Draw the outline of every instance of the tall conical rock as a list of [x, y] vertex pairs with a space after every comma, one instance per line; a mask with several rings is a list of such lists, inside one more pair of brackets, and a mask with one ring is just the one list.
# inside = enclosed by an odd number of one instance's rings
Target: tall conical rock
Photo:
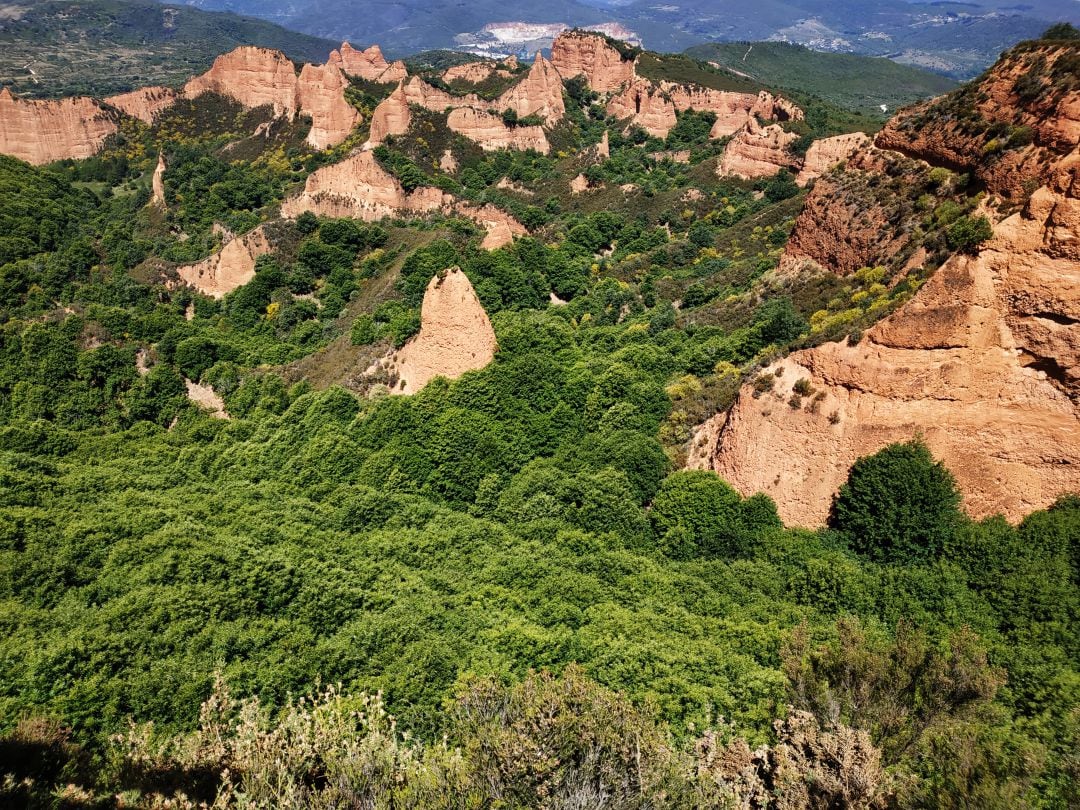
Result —
[[549, 61], [538, 50], [533, 64], [525, 78], [498, 98], [498, 110], [513, 109], [519, 118], [537, 115], [550, 125], [559, 122], [565, 114], [562, 79], [559, 73]]
[[581, 75], [585, 76], [591, 89], [600, 93], [612, 93], [633, 81], [635, 74], [634, 61], [626, 59], [599, 34], [571, 31], [559, 35], [554, 41], [552, 47], [552, 64], [565, 80]]
[[426, 288], [421, 311], [421, 327], [419, 333], [397, 352], [386, 365], [399, 382], [391, 391], [401, 394], [411, 394], [420, 390], [436, 377], [455, 379], [468, 371], [481, 369], [491, 362], [497, 349], [496, 337], [488, 317], [465, 273], [455, 266], [433, 277]]

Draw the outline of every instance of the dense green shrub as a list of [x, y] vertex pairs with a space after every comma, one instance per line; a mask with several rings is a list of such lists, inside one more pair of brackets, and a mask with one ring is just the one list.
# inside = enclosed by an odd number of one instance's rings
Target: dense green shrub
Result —
[[853, 549], [874, 560], [904, 563], [916, 562], [937, 557], [951, 540], [961, 518], [959, 494], [952, 476], [942, 463], [934, 460], [928, 448], [920, 441], [916, 440], [905, 444], [892, 444], [875, 454], [856, 461], [833, 503], [830, 524], [844, 534]]

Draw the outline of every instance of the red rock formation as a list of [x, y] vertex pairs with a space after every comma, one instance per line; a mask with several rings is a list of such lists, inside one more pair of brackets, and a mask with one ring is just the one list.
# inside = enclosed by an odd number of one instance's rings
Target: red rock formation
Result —
[[494, 76], [508, 78], [512, 75], [510, 71], [499, 67], [498, 63], [491, 61], [476, 61], [450, 67], [442, 75], [442, 79], [449, 84], [455, 81], [459, 81], [472, 84], [479, 84]]
[[407, 70], [404, 62], [398, 61], [389, 64], [376, 44], [363, 51], [356, 50], [346, 41], [340, 49], [331, 52], [329, 62], [339, 68], [348, 75], [370, 81], [382, 83], [397, 83], [407, 79]]
[[606, 42], [602, 36], [581, 32], [571, 31], [558, 35], [552, 46], [552, 62], [562, 77], [567, 79], [584, 74], [591, 89], [600, 93], [613, 93], [634, 79], [634, 62], [623, 59], [621, 54]]
[[[719, 414], [703, 435], [716, 437], [695, 449], [692, 464], [712, 468], [746, 495], [761, 490], [774, 497], [785, 522], [816, 527], [825, 520], [833, 497], [856, 458], [875, 452], [886, 444], [920, 435], [957, 477], [968, 512], [978, 518], [1001, 511], [1012, 520], [1050, 504], [1058, 495], [1080, 489], [1080, 422], [1069, 394], [1076, 396], [1080, 337], [1080, 266], [1072, 256], [1080, 223], [1080, 200], [1046, 188], [1034, 197], [1027, 210], [1000, 223], [994, 240], [977, 257], [955, 256], [907, 304], [872, 330], [855, 346], [833, 343], [797, 353], [767, 370], [782, 369], [774, 392], [756, 398], [748, 385], [728, 417]], [[803, 378], [824, 395], [815, 412], [788, 406], [794, 384]], [[1068, 224], [1072, 231], [1072, 249], [1063, 252], [1053, 244], [1053, 231]]]
[[515, 237], [527, 235], [527, 230], [518, 221], [504, 211], [490, 204], [478, 207], [465, 203], [459, 203], [456, 207], [457, 212], [471, 219], [486, 230], [486, 234], [480, 245], [482, 249], [493, 250], [511, 244]]
[[565, 113], [562, 78], [552, 64], [538, 50], [533, 64], [525, 78], [500, 96], [496, 104], [498, 110], [513, 109], [521, 119], [531, 115], [539, 115], [548, 125], [553, 124], [562, 119]]
[[508, 243], [516, 235], [525, 235], [526, 229], [508, 214], [490, 205], [479, 207], [454, 200], [452, 196], [430, 186], [420, 187], [408, 194], [394, 177], [381, 168], [371, 151], [360, 151], [338, 163], [321, 168], [309, 176], [303, 193], [282, 203], [282, 216], [293, 219], [306, 211], [329, 217], [348, 217], [372, 221], [403, 213], [419, 214], [435, 212], [456, 213], [471, 219], [488, 231], [481, 246], [489, 250]]
[[125, 114], [143, 121], [148, 124], [153, 124], [161, 113], [176, 103], [180, 96], [175, 90], [165, 87], [146, 87], [122, 94], [111, 96], [104, 99], [105, 103], [120, 110]]
[[665, 138], [676, 123], [676, 112], [674, 104], [664, 94], [661, 90], [645, 79], [635, 79], [621, 92], [610, 99], [606, 108], [607, 113], [617, 119], [630, 119], [631, 123], [641, 127], [651, 135]]
[[166, 170], [166, 165], [163, 152], [159, 152], [159, 158], [154, 172], [152, 178], [152, 193], [151, 204], [165, 209], [166, 205], [164, 183], [164, 174]]
[[[711, 138], [725, 137], [735, 133], [744, 126], [754, 110], [760, 108], [760, 96], [753, 94], [728, 92], [691, 85], [687, 86], [663, 82], [660, 89], [670, 98], [676, 110], [680, 112], [688, 110], [713, 112], [718, 117], [710, 133]], [[770, 119], [774, 118], [771, 113], [762, 117]]]
[[208, 72], [189, 81], [184, 88], [184, 97], [195, 98], [207, 92], [211, 92], [232, 98], [248, 108], [271, 106], [277, 116], [293, 117], [298, 111], [297, 98], [297, 78], [294, 66], [281, 52], [255, 46], [243, 46], [217, 58]]
[[726, 146], [717, 171], [720, 176], [736, 176], [748, 179], [773, 175], [782, 168], [792, 168], [798, 165], [798, 161], [788, 148], [798, 139], [798, 135], [786, 132], [777, 124], [762, 127], [752, 115], [743, 127]]
[[477, 143], [486, 151], [505, 149], [525, 150], [533, 149], [545, 155], [551, 150], [542, 126], [508, 126], [500, 117], [472, 107], [459, 107], [451, 111], [446, 122], [450, 129]]
[[411, 120], [411, 114], [405, 92], [404, 83], [399, 83], [397, 87], [388, 97], [378, 104], [373, 113], [369, 133], [369, 143], [373, 146], [381, 144], [388, 136], [405, 134], [408, 130]]
[[297, 85], [297, 106], [303, 113], [311, 116], [312, 126], [307, 136], [307, 142], [316, 149], [324, 149], [338, 144], [345, 140], [361, 119], [359, 112], [347, 101], [344, 94], [349, 82], [345, 76], [336, 66], [329, 64], [322, 66], [307, 64], [302, 68]]
[[468, 94], [464, 96], [456, 96], [434, 87], [418, 77], [412, 77], [404, 86], [404, 93], [409, 104], [417, 105], [436, 112], [443, 112], [449, 109], [465, 106], [471, 106], [485, 109], [491, 105], [474, 94]]
[[877, 137], [876, 144], [959, 171], [970, 172], [993, 192], [1017, 202], [1023, 200], [1032, 185], [1046, 184], [1048, 167], [1080, 145], [1080, 91], [1075, 84], [1077, 48], [1048, 44], [1040, 47], [1018, 48], [1005, 54], [978, 83], [905, 111], [889, 122]]
[[418, 334], [391, 358], [385, 365], [401, 380], [392, 393], [411, 394], [420, 390], [436, 377], [455, 379], [468, 371], [483, 368], [493, 360], [497, 345], [494, 330], [467, 276], [456, 267], [435, 275], [427, 286], [421, 310], [421, 328]]
[[319, 169], [310, 175], [301, 194], [282, 203], [282, 216], [293, 218], [306, 211], [329, 217], [349, 217], [371, 221], [394, 215], [401, 211], [421, 212], [440, 209], [449, 203], [449, 196], [432, 188], [438, 195], [421, 194], [419, 189], [408, 195], [395, 178], [380, 167], [371, 151], [356, 152], [343, 161]]
[[601, 160], [607, 160], [610, 156], [609, 132], [605, 129], [596, 150], [597, 157]]
[[871, 139], [865, 133], [857, 132], [815, 140], [808, 149], [803, 164], [796, 181], [799, 186], [805, 186], [810, 182], [839, 164], [848, 160], [855, 154], [869, 145]]
[[226, 243], [221, 250], [200, 262], [179, 267], [177, 271], [181, 279], [201, 292], [215, 298], [219, 298], [254, 279], [256, 260], [273, 249], [266, 235], [264, 225]]
[[42, 164], [61, 159], [90, 157], [99, 151], [107, 137], [117, 131], [117, 115], [95, 100], [83, 97], [48, 101], [27, 100], [14, 97], [7, 87], [0, 91], [0, 153], [8, 154], [34, 164]]
[[359, 115], [343, 96], [348, 83], [340, 69], [333, 63], [323, 66], [305, 65], [298, 78], [292, 63], [281, 52], [263, 48], [244, 46], [217, 58], [209, 72], [189, 81], [184, 87], [184, 95], [191, 99], [210, 91], [232, 98], [248, 108], [271, 106], [276, 116], [290, 118], [302, 113], [311, 117], [312, 125], [307, 140], [316, 150], [342, 143], [359, 121]]

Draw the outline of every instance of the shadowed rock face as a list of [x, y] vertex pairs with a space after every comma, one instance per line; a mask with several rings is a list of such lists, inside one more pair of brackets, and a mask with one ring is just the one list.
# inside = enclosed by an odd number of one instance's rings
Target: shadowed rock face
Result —
[[70, 98], [52, 101], [27, 100], [15, 97], [5, 87], [0, 93], [0, 153], [7, 154], [37, 165], [67, 158], [80, 159], [90, 157], [99, 151], [107, 137], [117, 131], [117, 114], [108, 110], [97, 101], [89, 98]]
[[617, 119], [630, 119], [632, 124], [642, 127], [646, 132], [656, 137], [665, 137], [675, 125], [677, 120], [675, 107], [671, 100], [666, 97], [661, 90], [645, 79], [634, 79], [622, 92], [610, 99], [606, 109], [607, 113]]
[[[1013, 520], [1050, 504], [1061, 494], [1080, 489], [1080, 423], [1076, 404], [1080, 397], [1080, 157], [1074, 155], [1045, 171], [1051, 183], [1035, 192], [1024, 209], [995, 225], [994, 237], [976, 256], [954, 255], [901, 309], [866, 333], [857, 344], [831, 343], [795, 353], [765, 371], [779, 374], [773, 392], [757, 395], [746, 385], [729, 414], [719, 414], [700, 428], [692, 448], [690, 466], [713, 469], [747, 495], [762, 490], [774, 498], [786, 522], [817, 527], [825, 521], [834, 495], [857, 457], [874, 453], [887, 444], [920, 436], [957, 477], [968, 512], [977, 518], [1000, 512]], [[796, 381], [809, 380], [816, 406], [793, 408], [788, 404]]]
[[456, 267], [433, 276], [426, 289], [421, 311], [421, 329], [417, 335], [384, 363], [400, 381], [393, 389], [393, 393], [408, 394], [417, 392], [438, 376], [455, 379], [468, 371], [483, 368], [493, 360], [497, 345], [495, 334], [487, 315], [466, 275]]

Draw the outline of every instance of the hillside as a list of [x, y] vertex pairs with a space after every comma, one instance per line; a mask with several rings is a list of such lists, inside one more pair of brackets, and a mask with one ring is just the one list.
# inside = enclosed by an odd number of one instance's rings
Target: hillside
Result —
[[113, 810], [311, 808], [714, 810], [722, 808], [1070, 808], [1080, 794], [1080, 396], [1080, 173], [1076, 31], [1061, 27], [1054, 38], [1020, 44], [978, 82], [912, 106], [883, 126], [856, 110], [582, 30], [559, 33], [549, 57], [409, 64], [342, 44], [323, 62], [298, 65], [274, 49], [237, 46], [176, 88], [148, 87], [120, 96], [35, 100], [0, 91], [0, 806]]
[[695, 46], [685, 52], [691, 57], [723, 67], [764, 84], [801, 90], [843, 107], [867, 113], [877, 113], [883, 104], [891, 111], [923, 99], [944, 93], [956, 87], [954, 81], [930, 71], [902, 65], [888, 59], [846, 54], [824, 53], [793, 44], [776, 42], [732, 42]]
[[12, 0], [0, 8], [0, 82], [22, 94], [44, 97], [87, 94], [102, 96], [154, 84], [175, 85], [208, 68], [215, 57], [243, 43], [281, 49], [294, 60], [323, 62], [335, 43], [281, 28], [257, 18], [206, 12], [180, 5], [162, 6], [148, 0]]

